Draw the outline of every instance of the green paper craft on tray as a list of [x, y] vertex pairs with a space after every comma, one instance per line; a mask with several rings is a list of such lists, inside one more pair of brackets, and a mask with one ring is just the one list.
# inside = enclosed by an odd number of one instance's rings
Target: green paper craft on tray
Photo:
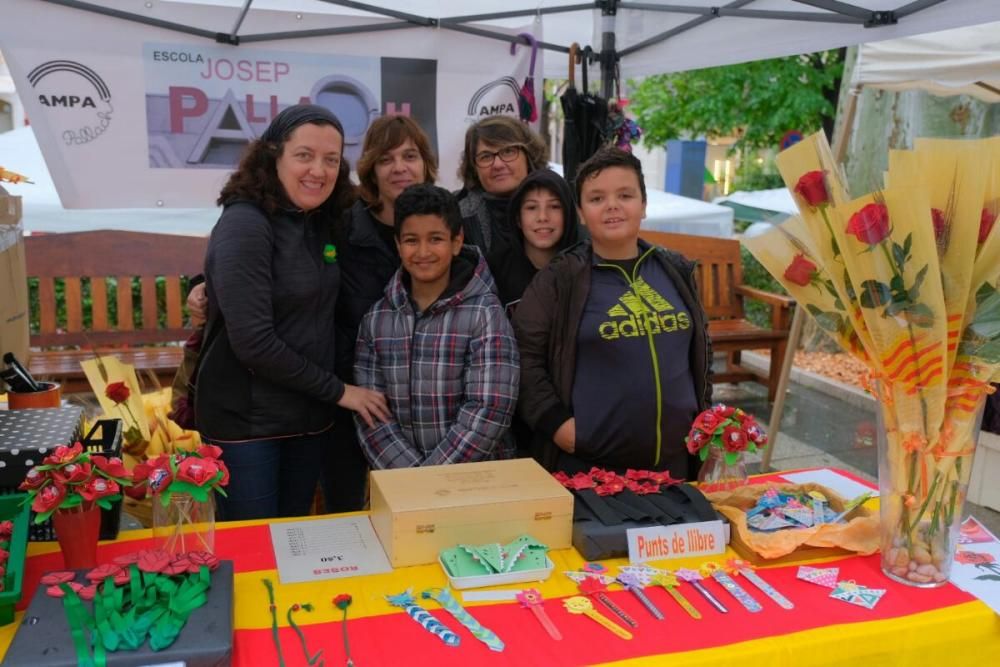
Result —
[[479, 545], [460, 545], [441, 551], [439, 560], [455, 589], [546, 579], [554, 566], [547, 556], [548, 546], [527, 535], [523, 535], [505, 545], [494, 543]]

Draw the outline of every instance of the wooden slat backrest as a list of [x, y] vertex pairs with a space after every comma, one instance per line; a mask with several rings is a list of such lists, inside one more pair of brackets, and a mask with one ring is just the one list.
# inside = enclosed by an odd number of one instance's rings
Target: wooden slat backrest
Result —
[[[185, 327], [181, 279], [201, 272], [208, 238], [187, 236], [108, 230], [59, 234], [33, 235], [25, 239], [27, 275], [39, 280], [39, 312], [40, 332], [32, 337], [32, 345], [43, 347], [61, 345], [135, 345], [184, 340], [189, 332]], [[64, 287], [66, 322], [57, 321], [56, 281], [62, 281]], [[114, 301], [117, 307], [117, 321], [110, 316], [108, 278], [114, 278], [117, 283]], [[156, 281], [160, 276], [166, 284], [166, 311], [158, 307]], [[87, 309], [82, 304], [89, 283], [91, 325], [85, 331], [83, 324]], [[132, 283], [136, 277], [139, 281], [140, 301], [133, 305]], [[142, 323], [137, 329], [133, 320], [136, 306], [142, 310]], [[165, 316], [166, 326], [162, 328], [159, 323]]]
[[698, 263], [696, 273], [702, 304], [710, 319], [735, 318], [744, 318], [742, 299], [735, 293], [735, 286], [742, 284], [742, 266], [739, 240], [640, 230], [640, 236], [647, 241], [677, 252]]

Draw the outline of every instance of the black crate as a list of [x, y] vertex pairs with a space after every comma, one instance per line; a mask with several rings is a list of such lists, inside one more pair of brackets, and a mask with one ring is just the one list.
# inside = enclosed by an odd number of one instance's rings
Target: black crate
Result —
[[[101, 419], [95, 423], [86, 436], [78, 439], [87, 451], [93, 454], [101, 454], [108, 457], [120, 457], [122, 452], [123, 422], [119, 419]], [[112, 540], [117, 538], [120, 528], [122, 505], [120, 500], [113, 503], [110, 509], [102, 509], [100, 536], [100, 540]], [[29, 541], [56, 541], [56, 536], [51, 519], [39, 524], [34, 523], [34, 512], [32, 512], [29, 533]], [[0, 496], [17, 492], [17, 485], [0, 487]], [[38, 463], [44, 458], [44, 454], [38, 457]], [[73, 444], [72, 441], [64, 444]]]

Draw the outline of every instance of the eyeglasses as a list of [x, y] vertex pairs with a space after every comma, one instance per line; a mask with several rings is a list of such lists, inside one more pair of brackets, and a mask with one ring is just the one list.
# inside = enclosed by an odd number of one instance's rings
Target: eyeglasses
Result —
[[475, 164], [480, 167], [484, 168], [492, 166], [497, 156], [504, 162], [508, 163], [515, 160], [523, 148], [521, 144], [514, 144], [505, 147], [496, 152], [484, 151], [475, 155]]

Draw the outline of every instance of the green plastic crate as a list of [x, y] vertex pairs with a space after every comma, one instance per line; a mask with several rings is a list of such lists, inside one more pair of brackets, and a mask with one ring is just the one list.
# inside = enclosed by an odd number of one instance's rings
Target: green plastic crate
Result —
[[3, 579], [4, 589], [0, 594], [0, 626], [14, 622], [15, 607], [21, 596], [27, 543], [30, 506], [23, 503], [28, 494], [18, 493], [0, 497], [0, 521], [10, 520], [14, 523], [6, 569]]

